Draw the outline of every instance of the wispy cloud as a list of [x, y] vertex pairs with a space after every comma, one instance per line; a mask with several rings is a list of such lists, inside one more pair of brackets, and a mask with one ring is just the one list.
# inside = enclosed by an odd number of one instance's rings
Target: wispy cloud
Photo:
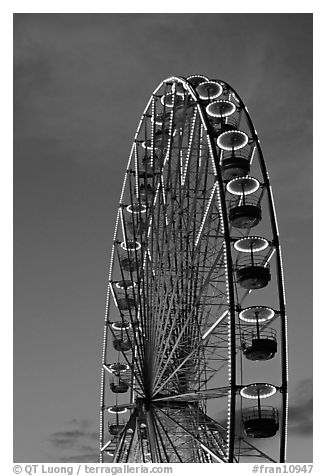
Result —
[[88, 420], [84, 420], [72, 419], [65, 424], [66, 429], [50, 434], [46, 440], [46, 443], [51, 446], [51, 451], [53, 451], [53, 458], [58, 461], [63, 462], [97, 462], [98, 458], [97, 445], [98, 435], [94, 430], [94, 424]]
[[69, 463], [70, 461], [71, 463], [78, 462], [86, 462], [91, 463], [99, 462], [99, 457], [98, 453], [92, 452], [88, 452], [90, 453], [85, 453], [80, 455], [74, 456], [62, 457], [61, 462]]
[[313, 388], [311, 378], [300, 381], [296, 389], [296, 396], [293, 400], [293, 404], [290, 403], [289, 410], [289, 433], [293, 435], [306, 437], [312, 435], [313, 429]]
[[74, 446], [75, 443], [77, 439], [83, 437], [85, 432], [77, 430], [72, 430], [74, 431], [68, 431], [56, 432], [50, 435], [48, 439], [52, 444], [54, 446], [58, 448], [68, 448]]

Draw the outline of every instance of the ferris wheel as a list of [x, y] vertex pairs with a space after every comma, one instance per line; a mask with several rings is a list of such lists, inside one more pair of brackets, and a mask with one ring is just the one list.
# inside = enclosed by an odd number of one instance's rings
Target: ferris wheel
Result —
[[260, 461], [285, 462], [286, 456], [288, 398], [287, 330], [281, 250], [271, 187], [259, 139], [246, 107], [232, 87], [223, 81], [195, 75], [188, 77], [171, 77], [163, 81], [151, 95], [137, 128], [124, 178], [116, 220], [111, 257], [105, 320], [101, 377], [100, 462], [169, 462], [236, 463]]

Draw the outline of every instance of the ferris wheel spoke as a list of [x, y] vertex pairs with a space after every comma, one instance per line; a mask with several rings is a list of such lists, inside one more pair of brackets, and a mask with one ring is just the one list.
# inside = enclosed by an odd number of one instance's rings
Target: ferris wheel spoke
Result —
[[199, 443], [200, 447], [205, 451], [206, 451], [217, 461], [221, 463], [225, 463], [226, 462], [225, 457], [224, 455], [219, 455], [212, 449], [211, 449], [204, 443], [190, 430], [186, 426], [182, 424], [162, 409], [158, 407], [157, 407], [159, 411], [163, 413], [165, 417], [169, 419], [171, 421], [177, 426], [181, 428], [185, 433], [191, 437], [193, 441]]
[[[172, 449], [173, 452], [177, 458], [179, 462], [182, 462], [182, 460], [175, 445], [173, 443], [167, 431], [162, 423], [158, 413], [154, 408], [153, 412], [154, 411], [158, 425], [161, 429], [163, 434], [166, 439], [167, 443], [169, 444]], [[171, 457], [168, 456], [167, 459], [168, 462], [170, 462]]]
[[[154, 384], [154, 389], [156, 389], [157, 394], [177, 373], [188, 361], [190, 359], [198, 352], [202, 344], [201, 340], [196, 340], [198, 341], [192, 343], [192, 351], [187, 355], [184, 358], [179, 364], [169, 375], [160, 386], [159, 385], [159, 379], [162, 379], [164, 373], [167, 369], [169, 364], [173, 358], [175, 350], [177, 349], [182, 336], [182, 332], [187, 328], [188, 324], [191, 319], [191, 315], [190, 314], [184, 324], [183, 328], [180, 329], [180, 333], [171, 350], [167, 347], [169, 356], [166, 361], [164, 366], [161, 371], [158, 375], [156, 386]], [[220, 368], [222, 368], [228, 360], [227, 356], [223, 357], [224, 362]], [[225, 347], [225, 352], [228, 353], [228, 347]], [[162, 355], [165, 355], [165, 352], [162, 352]], [[215, 369], [216, 372], [221, 369]], [[160, 387], [157, 389], [158, 386]]]
[[227, 396], [228, 390], [229, 392], [229, 387], [222, 387], [218, 388], [214, 388], [196, 391], [196, 390], [189, 392], [175, 395], [173, 394], [163, 397], [154, 397], [153, 402], [167, 402], [167, 405], [171, 401], [182, 400], [191, 402], [192, 401], [196, 401], [204, 399], [210, 399], [223, 397]]
[[[193, 283], [193, 281], [191, 278], [190, 282]], [[185, 279], [187, 280], [190, 278], [188, 277]], [[195, 287], [194, 285], [194, 289], [195, 291]], [[194, 258], [193, 257], [193, 259], [194, 259]], [[164, 352], [163, 353], [164, 355]]]
[[[178, 297], [178, 293], [181, 279], [181, 273], [179, 272], [174, 279], [173, 287], [170, 293], [166, 292], [167, 297], [169, 297], [170, 301], [169, 306], [166, 312], [164, 312], [164, 308], [167, 303], [165, 299], [164, 307], [161, 312], [161, 320], [163, 315], [167, 324], [171, 321], [170, 317], [172, 312], [174, 316], [177, 315], [183, 303], [181, 303]], [[160, 346], [159, 344], [158, 348], [160, 354], [163, 350], [162, 345], [164, 344], [167, 337], [164, 332], [161, 337]], [[169, 332], [169, 338], [176, 324], [176, 319], [174, 319], [171, 328]], [[191, 271], [186, 278], [191, 279]], [[164, 330], [167, 331], [167, 325]]]
[[[153, 419], [153, 423], [157, 437], [158, 443], [158, 448], [162, 450], [162, 451], [158, 452], [160, 453], [160, 462], [170, 462], [170, 457], [168, 452], [168, 448], [166, 442], [164, 438], [164, 433], [160, 431], [160, 429], [157, 414], [153, 407], [152, 411]], [[162, 458], [163, 456], [164, 454], [164, 458]]]
[[[171, 289], [172, 294], [165, 289], [165, 297], [161, 302], [159, 311], [159, 315], [155, 315], [155, 319], [157, 323], [157, 334], [156, 355], [155, 368], [157, 368], [157, 360], [160, 355], [161, 357], [161, 361], [163, 360], [165, 352], [163, 350], [162, 345], [166, 342], [168, 342], [176, 324], [176, 318], [171, 322], [170, 316], [172, 312], [176, 316], [176, 309], [175, 296], [178, 291], [178, 280], [179, 279], [175, 278], [172, 291]], [[167, 304], [168, 305], [167, 312], [164, 312]], [[168, 303], [168, 299], [171, 301]]]
[[162, 447], [160, 445], [160, 441], [159, 434], [157, 426], [155, 422], [155, 414], [152, 407], [147, 413], [147, 420], [148, 436], [151, 454], [152, 462], [164, 462], [162, 451]]
[[[140, 427], [139, 419], [137, 419], [136, 431], [138, 446], [139, 446], [139, 450], [141, 462], [145, 463], [149, 461], [148, 455], [149, 457], [150, 453], [148, 446], [148, 442], [146, 439], [142, 438], [142, 430]], [[135, 458], [137, 462], [138, 460], [139, 459]]]
[[[178, 327], [176, 323], [178, 319], [175, 317], [172, 323], [169, 334], [166, 336], [164, 336], [165, 343], [165, 347], [161, 351], [162, 357], [160, 361], [159, 369], [161, 367], [163, 360], [168, 351], [169, 355], [166, 363], [160, 373], [158, 369], [159, 377], [163, 374], [166, 369], [166, 367], [174, 356], [174, 353], [177, 349], [178, 344], [182, 341], [185, 333], [189, 330], [189, 326], [194, 325], [192, 321], [193, 321], [193, 313], [191, 310], [188, 315]], [[171, 346], [171, 339], [174, 329], [176, 329], [178, 333], [177, 337], [173, 339], [174, 344], [175, 345]], [[175, 315], [177, 316], [179, 312], [180, 307], [180, 303], [177, 303], [175, 310]]]
[[193, 349], [182, 361], [177, 367], [173, 369], [167, 378], [162, 382], [158, 382], [156, 386], [154, 386], [154, 396], [160, 392], [172, 378], [176, 375], [178, 371], [182, 369], [187, 362], [196, 354], [197, 349]]
[[246, 439], [237, 435], [235, 439], [240, 440], [242, 445], [246, 445], [247, 448], [242, 448], [243, 451], [251, 451], [250, 457], [251, 456], [259, 456], [264, 458], [273, 463], [277, 463], [277, 461], [269, 456], [267, 453], [263, 452], [263, 451], [252, 444]]
[[[172, 420], [167, 419], [165, 412], [159, 413], [157, 407], [154, 407], [155, 414], [159, 418], [163, 427], [163, 422], [166, 429], [166, 434], [171, 434], [170, 440], [173, 446], [172, 447], [173, 449], [178, 447], [177, 453], [170, 451], [170, 462], [189, 462], [189, 454], [193, 453], [197, 450], [196, 445], [191, 435], [184, 431], [181, 427], [176, 425]], [[173, 438], [173, 444], [171, 439]]]
[[[166, 344], [164, 351], [162, 347], [163, 343], [167, 344], [170, 340], [170, 338], [176, 324], [176, 320], [173, 321], [168, 335], [166, 335], [166, 331], [168, 328], [168, 324], [170, 321], [170, 315], [173, 310], [173, 314], [178, 314], [178, 310], [179, 310], [182, 303], [178, 302], [179, 301], [175, 302], [174, 298], [175, 294], [179, 289], [178, 287], [179, 283], [179, 277], [180, 273], [175, 277], [172, 291], [172, 295], [165, 291], [165, 296], [170, 298], [170, 304], [167, 313], [163, 311], [161, 315], [161, 319], [165, 318], [165, 326], [164, 331], [161, 335], [160, 343], [158, 349], [157, 355], [162, 355], [164, 356], [167, 349], [167, 345]], [[188, 270], [188, 276], [184, 279], [188, 280], [192, 282], [191, 275]], [[166, 304], [166, 298], [165, 301]]]
[[228, 364], [229, 360], [227, 356], [224, 357], [220, 359], [215, 359], [215, 361], [222, 361], [222, 362], [217, 368], [216, 364], [215, 367], [210, 368], [208, 363], [210, 363], [210, 360], [209, 360], [206, 355], [206, 359], [208, 362], [204, 370], [198, 371], [198, 372], [194, 385], [198, 383], [199, 392], [203, 387], [206, 388], [210, 381], [214, 379], [215, 379], [219, 372], [221, 372], [225, 367]]
[[[156, 411], [156, 408], [154, 408], [156, 419], [159, 424], [159, 428], [162, 428], [161, 435], [161, 439], [166, 449], [169, 450], [169, 457], [168, 462], [189, 462], [187, 458], [187, 452], [185, 455], [184, 447], [189, 448], [189, 439], [184, 438], [184, 434], [176, 429], [168, 420]], [[171, 436], [168, 435], [171, 434]]]

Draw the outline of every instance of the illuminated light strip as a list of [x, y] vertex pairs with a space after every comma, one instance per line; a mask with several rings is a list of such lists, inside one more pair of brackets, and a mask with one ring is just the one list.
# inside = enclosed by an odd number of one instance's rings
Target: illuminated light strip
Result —
[[121, 206], [119, 210], [120, 214], [121, 225], [123, 237], [124, 244], [125, 243], [127, 242], [126, 237], [126, 232], [124, 224], [122, 208]]
[[[126, 170], [124, 177], [119, 203], [122, 203], [123, 201], [123, 197], [126, 184], [127, 176], [127, 172]], [[133, 153], [136, 146], [135, 141], [132, 146], [128, 161], [127, 167], [127, 171], [130, 166], [130, 165], [132, 158]]]
[[[117, 237], [118, 226], [119, 216], [119, 208], [117, 214], [116, 218], [115, 229], [114, 228], [113, 240], [115, 241]], [[114, 250], [114, 247], [113, 248]]]
[[[156, 89], [153, 94], [154, 95], [156, 94], [158, 90], [162, 87], [163, 84], [165, 84], [173, 82], [177, 82], [182, 84], [184, 88], [189, 94], [194, 101], [197, 102], [197, 97], [195, 93], [189, 88], [188, 81], [178, 77], [174, 76], [173, 76], [171, 77], [170, 77], [161, 82], [161, 83]], [[192, 77], [198, 76], [196, 75], [194, 75], [187, 78], [188, 79]], [[207, 80], [209, 79], [207, 78], [206, 78]]]
[[[222, 118], [222, 117], [226, 118], [230, 116], [235, 112], [236, 108], [235, 104], [232, 102], [223, 100], [219, 100], [211, 103], [206, 106], [206, 113], [212, 117]], [[223, 112], [219, 114], [217, 113], [213, 113], [211, 110], [213, 105], [219, 103], [229, 104], [231, 105], [231, 109], [229, 112], [223, 113]]]
[[122, 322], [123, 325], [127, 324], [129, 326], [127, 327], [120, 327], [115, 324], [117, 324], [116, 322], [112, 324], [112, 328], [119, 331], [126, 331], [126, 330], [131, 328], [131, 323], [129, 322], [118, 321], [118, 322]]
[[113, 440], [109, 440], [102, 448], [100, 448], [101, 453], [102, 452], [110, 445]]
[[[147, 248], [147, 254], [149, 262], [153, 263], [152, 262], [152, 258], [150, 252], [149, 248], [148, 250]], [[152, 272], [153, 276], [157, 275], [155, 274], [155, 270], [153, 268], [152, 266]]]
[[[161, 98], [161, 104], [171, 108], [173, 107], [172, 105], [168, 104], [169, 100], [165, 103], [166, 98], [173, 95], [173, 92], [165, 94]], [[177, 90], [175, 91], [176, 95], [183, 97], [181, 98], [184, 99], [185, 95], [184, 93]], [[176, 84], [175, 82], [174, 84]]]
[[[166, 155], [163, 166], [165, 166], [166, 163], [169, 158], [171, 146], [171, 142], [173, 138], [172, 130], [173, 128], [173, 112], [170, 115], [170, 120], [168, 138], [168, 142]], [[173, 95], [172, 104], [172, 112], [173, 110], [174, 112], [175, 94], [176, 84], [177, 83], [173, 82], [171, 90], [171, 94]]]
[[251, 155], [249, 163], [252, 164], [252, 163], [256, 149], [256, 145], [254, 145]]
[[210, 328], [202, 337], [202, 340], [206, 339], [216, 327], [228, 314], [229, 311], [228, 310], [224, 312], [216, 321]]
[[[109, 274], [108, 278], [110, 282], [111, 279], [112, 273], [113, 270], [114, 256], [115, 247], [113, 246], [111, 250], [111, 256], [109, 268]], [[118, 226], [119, 222], [119, 210], [118, 208], [115, 225], [113, 237], [113, 242], [115, 242], [117, 237]], [[106, 312], [108, 309], [108, 307], [106, 307]], [[108, 301], [107, 304], [108, 306]]]
[[150, 218], [150, 222], [148, 227], [147, 238], [151, 237], [150, 236], [151, 231], [152, 223], [153, 218], [151, 216]]
[[[227, 416], [228, 420], [227, 429], [227, 441], [228, 457], [229, 459], [230, 449], [229, 451], [230, 445], [230, 430], [229, 432], [231, 413], [231, 397], [232, 393], [231, 390], [229, 390], [228, 395], [228, 405]], [[230, 373], [230, 370], [229, 371]]]
[[[128, 364], [120, 364], [119, 362], [115, 362], [117, 363], [110, 364], [108, 368], [107, 366], [108, 370], [112, 373], [114, 373], [118, 370], [114, 370], [113, 368], [114, 366], [118, 366], [119, 372], [126, 372], [130, 368]], [[119, 366], [122, 367], [124, 366], [126, 368], [120, 368], [119, 370]]]
[[133, 281], [129, 280], [125, 280], [125, 283], [129, 283], [127, 282], [130, 281], [132, 283], [125, 286], [120, 284], [122, 282], [123, 284], [123, 281], [116, 282], [116, 287], [119, 289], [130, 289], [137, 286], [137, 283]]
[[[217, 171], [214, 159], [214, 157], [211, 144], [210, 139], [208, 142], [210, 155], [211, 161], [213, 168], [215, 176], [217, 176]], [[207, 134], [207, 129], [206, 132]]]
[[[147, 252], [146, 252], [148, 249], [144, 252], [143, 257], [143, 269], [145, 269], [146, 265], [147, 256]], [[140, 288], [140, 292], [141, 294], [141, 290]], [[150, 233], [150, 230], [149, 231]]]
[[169, 156], [168, 152], [166, 152], [163, 164], [163, 166], [164, 168], [169, 158]]
[[[132, 383], [131, 387], [132, 393], [131, 400], [132, 398], [132, 403], [134, 404], [136, 400], [136, 395], [134, 389], [136, 383], [136, 379], [135, 372], [132, 372]], [[135, 344], [134, 353], [134, 360], [137, 361], [138, 359], [138, 348], [137, 344]], [[138, 335], [138, 329], [135, 333], [135, 338], [137, 343]]]
[[[273, 213], [275, 218], [275, 226], [277, 235], [279, 238], [279, 233], [277, 220], [276, 219], [275, 208], [274, 199], [272, 191], [271, 186], [269, 186], [270, 190], [270, 197], [271, 197]], [[282, 275], [283, 285], [284, 283], [283, 266], [282, 259], [281, 259]], [[280, 257], [281, 258], [281, 250], [279, 245]], [[267, 172], [266, 172], [268, 180], [269, 180], [269, 177]], [[284, 301], [285, 304], [285, 295], [283, 295]], [[285, 289], [284, 287], [283, 289]], [[285, 294], [284, 292], [283, 294]]]
[[[155, 123], [153, 120], [151, 128], [151, 138], [152, 142], [151, 153], [151, 158], [150, 162], [152, 169], [154, 166], [154, 152], [155, 154], [154, 147], [154, 139], [155, 127]], [[153, 96], [152, 97], [152, 117], [154, 117], [155, 113], [155, 100]], [[162, 132], [163, 130], [163, 123], [162, 125]]]
[[199, 112], [201, 119], [202, 125], [203, 125], [206, 132], [207, 132], [207, 128], [205, 120], [203, 116], [202, 110], [201, 109], [199, 105], [197, 105], [197, 109]]
[[[166, 201], [165, 187], [163, 174], [161, 174], [160, 179], [161, 179], [161, 183], [160, 185], [162, 193], [163, 201], [163, 202], [165, 206], [167, 202]], [[168, 217], [166, 211], [167, 210], [164, 210], [165, 220], [166, 226], [168, 226], [169, 220], [168, 222]]]
[[111, 369], [109, 369], [109, 367], [105, 364], [103, 364], [103, 368], [111, 374], [113, 373]]
[[138, 156], [137, 147], [135, 147], [135, 151], [134, 158], [135, 166], [136, 184], [136, 196], [138, 200], [139, 198], [139, 175], [138, 160]]
[[[217, 146], [221, 149], [228, 151], [237, 150], [244, 148], [248, 143], [249, 139], [248, 135], [244, 132], [239, 130], [236, 130], [232, 131], [228, 131], [221, 133], [217, 139]], [[221, 139], [224, 137], [236, 133], [241, 136], [243, 137], [243, 143], [239, 144], [235, 147], [236, 146], [226, 146], [222, 144], [221, 143]]]
[[203, 150], [204, 148], [202, 143], [203, 137], [203, 126], [201, 123], [200, 127], [199, 142], [199, 159], [198, 157], [199, 164], [199, 169], [201, 166]]
[[109, 285], [113, 298], [114, 302], [116, 307], [118, 308], [118, 305], [115, 295], [112, 284], [110, 281]]
[[184, 168], [184, 172], [181, 171], [181, 184], [184, 185], [190, 157], [191, 149], [192, 144], [193, 140], [195, 125], [197, 117], [197, 109], [195, 109], [193, 116], [191, 130], [189, 142], [188, 146], [188, 150], [185, 167]]
[[245, 179], [242, 177], [238, 177], [231, 180], [227, 183], [226, 188], [228, 192], [234, 195], [238, 195], [242, 196], [243, 194], [245, 195], [249, 195], [257, 191], [259, 187], [259, 182], [256, 178], [248, 176], [245, 177], [246, 181], [247, 179], [246, 185], [255, 183], [250, 188], [244, 191], [242, 190], [232, 189], [232, 184], [239, 182], [240, 184], [242, 181], [243, 189], [244, 187], [243, 181]]
[[146, 253], [148, 257], [149, 262], [152, 262], [151, 254], [149, 249], [147, 247]]
[[155, 205], [158, 197], [160, 186], [161, 186], [159, 182], [156, 188], [155, 196], [153, 202], [154, 206]]
[[130, 213], [145, 213], [146, 211], [146, 205], [142, 204], [140, 204], [140, 208], [138, 204], [133, 204], [139, 209], [135, 211], [131, 205], [128, 205], [127, 207], [127, 211]]
[[166, 200], [165, 189], [164, 178], [162, 173], [161, 178], [161, 183], [162, 181], [161, 185], [162, 195], [164, 204], [166, 205]]
[[[218, 98], [222, 94], [223, 90], [223, 88], [220, 83], [219, 83], [215, 81], [203, 81], [205, 82], [201, 83], [197, 86], [196, 87], [196, 91], [200, 99], [205, 100], [213, 100]], [[209, 90], [201, 93], [199, 89], [200, 89], [200, 86], [205, 86], [208, 85], [212, 85], [217, 86], [217, 92], [210, 94]], [[208, 88], [211, 89], [213, 88]]]
[[[271, 384], [263, 383], [265, 384], [251, 384], [244, 387], [240, 390], [240, 395], [245, 398], [250, 399], [258, 399], [258, 394], [260, 399], [264, 399], [269, 397], [275, 394], [277, 390], [275, 386]], [[247, 390], [250, 391], [250, 389], [262, 385], [264, 385], [266, 389], [269, 389], [269, 392], [264, 394], [263, 392], [261, 395], [259, 391], [256, 395], [255, 395], [247, 393], [246, 394]]]
[[235, 92], [233, 92], [232, 95], [237, 102], [240, 103], [240, 101]]
[[137, 141], [138, 135], [144, 120], [147, 114], [147, 112], [151, 104], [152, 99], [156, 93], [161, 87], [163, 83], [163, 81], [156, 89], [153, 93], [144, 109], [143, 113], [138, 124], [134, 138], [134, 141]]
[[127, 408], [123, 407], [120, 409], [115, 411], [111, 409], [115, 407], [110, 407], [107, 409], [109, 413], [114, 414], [120, 414], [125, 413], [129, 410]]
[[272, 251], [272, 252], [268, 258], [265, 264], [264, 265], [265, 268], [273, 256], [275, 252], [275, 247]]
[[205, 211], [204, 216], [201, 223], [200, 228], [195, 242], [195, 246], [196, 248], [198, 244], [204, 227], [209, 210], [217, 187], [217, 182], [215, 182]]
[[[140, 249], [142, 244], [135, 240], [128, 240], [125, 242], [123, 242], [120, 244], [121, 248], [127, 251], [133, 252]], [[128, 242], [133, 242], [134, 244], [134, 246], [133, 247], [129, 247], [128, 244]]]
[[200, 443], [201, 448], [207, 452], [215, 459], [221, 463], [225, 463], [226, 462], [221, 459], [216, 455], [207, 447], [202, 443]]
[[194, 78], [199, 78], [205, 80], [202, 82], [209, 82], [209, 81], [208, 77], [207, 77], [203, 75], [198, 75], [194, 74], [196, 75], [191, 75], [186, 78], [191, 84], [191, 79]]
[[[100, 455], [100, 459], [102, 462], [103, 458], [102, 452], [101, 450], [101, 446], [103, 442], [103, 426], [104, 428], [103, 421], [104, 423], [103, 415], [103, 411], [101, 410], [100, 414], [99, 423], [99, 437]], [[103, 368], [101, 371], [100, 393], [100, 403], [102, 409], [104, 407], [104, 396], [105, 388], [104, 381], [105, 373]], [[107, 328], [108, 327], [104, 326], [103, 340], [102, 347], [102, 363], [106, 362], [105, 361], [106, 350], [107, 336]]]
[[[254, 253], [265, 250], [269, 245], [269, 242], [265, 238], [257, 236], [249, 236], [238, 239], [234, 244], [234, 247], [237, 251], [245, 253]], [[256, 246], [254, 249], [253, 246], [249, 247], [251, 248], [242, 247], [241, 244], [242, 243], [250, 242], [251, 239], [254, 239], [261, 243], [260, 246]], [[252, 241], [251, 244], [252, 245]]]
[[250, 306], [250, 307], [242, 309], [240, 313], [239, 314], [239, 318], [244, 321], [247, 322], [255, 322], [257, 321], [257, 317], [251, 317], [253, 318], [248, 317], [244, 317], [245, 312], [251, 309], [252, 310], [259, 314], [259, 310], [268, 311], [270, 312], [267, 316], [258, 318], [258, 322], [265, 322], [271, 319], [275, 316], [275, 312], [273, 309], [266, 306]]
[[[107, 326], [104, 326], [103, 344], [102, 351], [102, 363], [106, 362], [105, 361], [106, 347], [105, 349], [107, 334]], [[104, 385], [104, 376], [102, 371], [101, 379], [103, 382], [101, 382], [101, 386], [103, 383]]]
[[223, 161], [223, 155], [225, 151], [224, 152], [221, 148], [220, 151], [220, 161], [219, 165], [221, 166]]

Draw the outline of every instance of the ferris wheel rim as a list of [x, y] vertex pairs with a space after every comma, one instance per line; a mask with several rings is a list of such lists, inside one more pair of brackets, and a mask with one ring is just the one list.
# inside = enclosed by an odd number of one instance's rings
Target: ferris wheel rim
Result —
[[[188, 91], [193, 100], [198, 102], [198, 97], [195, 91], [185, 78], [173, 76], [161, 82], [161, 83], [156, 89], [153, 93], [151, 97], [153, 97], [160, 88], [163, 85], [169, 82], [177, 81], [183, 85]], [[204, 108], [197, 104], [199, 114], [208, 137], [208, 141], [213, 139], [213, 137], [209, 137], [211, 133], [210, 132], [210, 127], [209, 127], [206, 114], [207, 114]], [[143, 120], [146, 108], [142, 117], [136, 133], [135, 140], [136, 141], [142, 120]], [[125, 246], [125, 251], [136, 251], [138, 250], [128, 249], [128, 246]], [[231, 393], [235, 394], [235, 388], [231, 388], [233, 386], [230, 386]], [[134, 210], [128, 210], [129, 204], [127, 209], [132, 215], [134, 212]], [[226, 83], [221, 81], [220, 83], [224, 85], [228, 86]], [[229, 239], [230, 251], [231, 254], [231, 242]], [[146, 209], [139, 212], [142, 213], [146, 212]], [[231, 283], [233, 283], [233, 279], [230, 274], [231, 279]], [[217, 168], [215, 163], [215, 173]], [[235, 311], [235, 306], [233, 305], [234, 313]], [[211, 143], [210, 147], [214, 150]], [[141, 248], [137, 246], [137, 249]], [[128, 165], [129, 167], [130, 159]], [[116, 232], [114, 237], [116, 237]], [[113, 265], [111, 264], [111, 269]], [[222, 201], [223, 204], [223, 198]], [[225, 212], [226, 215], [226, 209]], [[111, 276], [111, 270], [110, 274]]]

